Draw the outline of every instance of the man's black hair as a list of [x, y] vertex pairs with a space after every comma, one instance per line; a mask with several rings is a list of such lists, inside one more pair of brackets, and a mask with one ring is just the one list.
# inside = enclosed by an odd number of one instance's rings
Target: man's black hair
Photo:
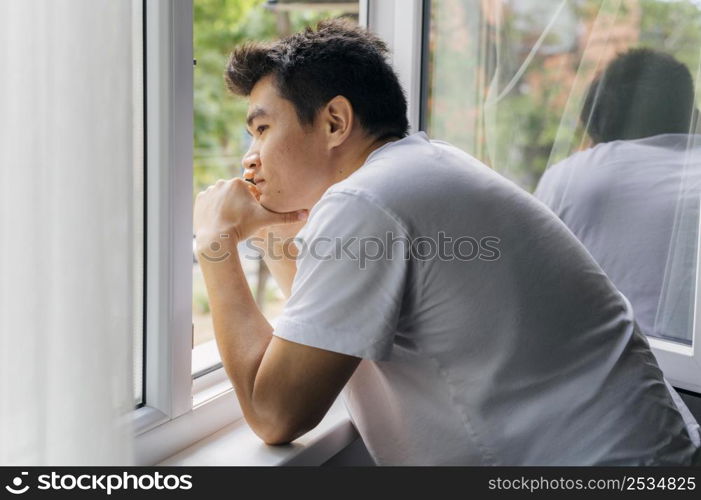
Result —
[[690, 72], [686, 66], [668, 54], [640, 47], [618, 55], [590, 85], [580, 117], [589, 135], [595, 143], [637, 139], [667, 133], [690, 133], [695, 112], [694, 86]]
[[312, 125], [318, 111], [335, 96], [341, 95], [348, 99], [360, 124], [369, 135], [379, 138], [402, 137], [407, 135], [408, 127], [406, 98], [396, 75], [386, 59], [388, 52], [386, 44], [375, 35], [345, 19], [334, 19], [319, 22], [316, 30], [309, 28], [273, 43], [251, 42], [236, 47], [230, 55], [225, 74], [225, 80], [230, 91], [237, 95], [248, 96], [257, 82], [266, 75], [273, 75], [280, 96], [292, 102], [302, 125]]

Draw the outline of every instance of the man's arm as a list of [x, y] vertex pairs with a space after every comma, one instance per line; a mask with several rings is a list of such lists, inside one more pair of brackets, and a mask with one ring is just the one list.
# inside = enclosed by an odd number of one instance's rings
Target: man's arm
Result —
[[[333, 402], [358, 365], [360, 358], [306, 346], [274, 337], [272, 328], [256, 305], [242, 269], [236, 245], [238, 241], [234, 235], [222, 240], [216, 236], [198, 235], [198, 257], [209, 295], [216, 340], [224, 367], [233, 384], [245, 418], [253, 431], [269, 444], [279, 444], [289, 442], [316, 426]], [[212, 256], [211, 245], [215, 241], [219, 243], [217, 254]], [[227, 259], [218, 259], [228, 254]]]

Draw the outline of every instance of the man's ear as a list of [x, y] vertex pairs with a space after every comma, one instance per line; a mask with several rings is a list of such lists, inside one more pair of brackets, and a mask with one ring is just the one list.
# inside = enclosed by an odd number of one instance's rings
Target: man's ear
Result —
[[327, 141], [329, 148], [336, 147], [344, 143], [350, 134], [353, 126], [354, 118], [354, 114], [352, 106], [349, 100], [343, 96], [339, 95], [330, 100], [323, 109], [322, 117], [327, 137]]

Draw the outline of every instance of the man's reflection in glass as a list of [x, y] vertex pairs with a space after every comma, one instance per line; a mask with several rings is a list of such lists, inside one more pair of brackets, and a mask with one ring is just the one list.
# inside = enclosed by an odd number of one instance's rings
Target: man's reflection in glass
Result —
[[534, 194], [557, 214], [587, 248], [613, 282], [632, 304], [639, 325], [645, 334], [690, 343], [693, 314], [699, 204], [701, 189], [701, 136], [689, 133], [697, 126], [693, 79], [686, 66], [667, 54], [647, 49], [635, 49], [618, 56], [590, 86], [580, 118], [594, 145], [547, 169]]

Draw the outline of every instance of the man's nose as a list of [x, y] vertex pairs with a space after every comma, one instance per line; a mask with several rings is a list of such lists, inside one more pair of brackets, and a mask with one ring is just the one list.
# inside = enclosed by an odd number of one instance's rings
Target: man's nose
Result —
[[242, 161], [242, 165], [244, 169], [255, 168], [260, 166], [260, 155], [256, 152], [249, 152], [244, 155]]

